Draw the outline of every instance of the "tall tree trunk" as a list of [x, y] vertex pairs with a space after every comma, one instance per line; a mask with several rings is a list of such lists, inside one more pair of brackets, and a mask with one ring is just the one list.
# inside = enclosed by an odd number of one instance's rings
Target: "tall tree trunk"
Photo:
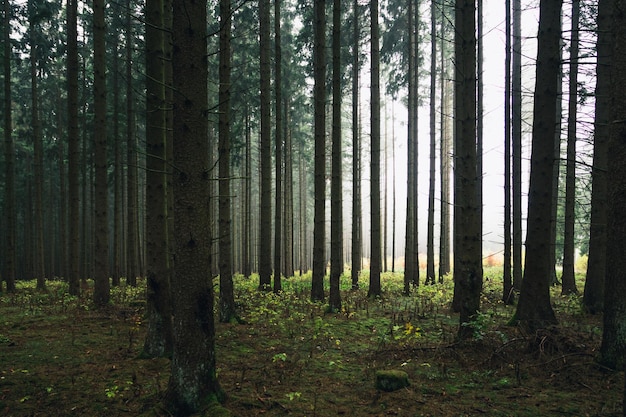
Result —
[[173, 2], [173, 70], [176, 75], [174, 82], [175, 97], [174, 106], [174, 165], [177, 169], [174, 185], [175, 202], [174, 211], [174, 273], [172, 283], [172, 294], [174, 317], [174, 344], [167, 398], [172, 412], [176, 415], [187, 415], [195, 413], [221, 393], [216, 373], [215, 352], [214, 297], [210, 271], [211, 262], [210, 209], [207, 203], [209, 199], [208, 153], [207, 86], [207, 20], [206, 1], [195, 2], [180, 0]]
[[440, 153], [441, 177], [441, 194], [440, 199], [441, 209], [439, 263], [439, 282], [443, 283], [444, 276], [450, 272], [450, 206], [451, 200], [450, 196], [451, 138], [449, 124], [450, 126], [450, 117], [451, 107], [449, 103], [450, 99], [448, 77], [447, 55], [446, 26], [447, 19], [445, 7], [441, 7], [441, 64], [441, 115], [440, 119], [441, 139]]
[[513, 287], [515, 291], [520, 291], [522, 280], [522, 200], [522, 95], [521, 72], [522, 68], [521, 59], [522, 55], [521, 20], [521, 0], [513, 0], [513, 7], [512, 14], [513, 22], [512, 26], [513, 30], [511, 88], [511, 122], [512, 172], [512, 265]]
[[231, 47], [230, 43], [232, 19], [231, 0], [220, 0], [220, 52], [219, 77], [220, 81], [219, 90], [219, 219], [219, 267], [220, 277], [219, 320], [226, 323], [236, 318], [236, 312], [233, 283], [232, 258], [232, 238], [230, 160], [230, 123], [231, 69]]
[[325, 248], [325, 225], [326, 217], [325, 213], [326, 173], [326, 138], [325, 134], [326, 124], [326, 110], [325, 106], [326, 96], [326, 71], [325, 46], [326, 14], [324, 1], [315, 1], [314, 6], [314, 131], [315, 150], [314, 163], [314, 193], [315, 197], [314, 218], [313, 266], [311, 296], [313, 301], [321, 301], [325, 298], [323, 285], [326, 267]]
[[431, 5], [431, 54], [430, 77], [430, 112], [429, 116], [430, 132], [429, 169], [429, 184], [428, 207], [427, 236], [427, 261], [426, 284], [435, 284], [435, 265], [434, 242], [435, 181], [436, 143], [436, 59], [437, 55], [436, 36], [436, 6], [434, 2]]
[[172, 324], [171, 317], [169, 249], [166, 184], [167, 157], [166, 152], [165, 90], [164, 23], [164, 5], [162, 0], [147, 0], [146, 5], [146, 30], [145, 34], [146, 54], [146, 214], [146, 290], [147, 300], [146, 307], [149, 324], [142, 354], [151, 357], [170, 356], [172, 348]]
[[371, 24], [371, 103], [371, 179], [370, 183], [371, 225], [371, 246], [370, 279], [368, 297], [376, 297], [381, 295], [381, 220], [380, 197], [380, 161], [381, 157], [380, 138], [380, 52], [379, 45], [378, 0], [372, 0], [370, 4]]
[[332, 66], [333, 64], [332, 85], [333, 102], [332, 111], [332, 157], [331, 190], [331, 260], [329, 305], [332, 311], [341, 311], [340, 279], [343, 271], [343, 237], [342, 194], [342, 132], [341, 119], [342, 115], [341, 106], [341, 74], [342, 70], [341, 55], [341, 0], [333, 0], [333, 7]]
[[43, 165], [43, 142], [41, 128], [41, 122], [39, 114], [38, 64], [37, 45], [38, 34], [36, 28], [37, 23], [36, 21], [37, 5], [31, 0], [28, 2], [29, 12], [30, 53], [32, 120], [32, 127], [34, 158], [34, 185], [35, 189], [34, 210], [33, 214], [34, 218], [34, 260], [33, 264], [34, 268], [34, 274], [37, 281], [37, 288], [41, 290], [45, 289], [45, 270], [44, 247], [43, 208], [43, 184], [44, 180]]
[[282, 173], [283, 159], [282, 152], [283, 146], [282, 95], [282, 57], [280, 39], [280, 30], [281, 26], [280, 17], [280, 0], [274, 0], [275, 65], [275, 119], [276, 123], [275, 130], [275, 163], [276, 167], [275, 178], [275, 191], [274, 242], [274, 284], [273, 289], [276, 294], [282, 290], [281, 282], [282, 250], [281, 244], [282, 238]]
[[481, 256], [482, 260], [482, 241], [483, 227], [482, 223], [483, 215], [483, 186], [482, 182], [483, 174], [483, 138], [484, 134], [483, 130], [483, 115], [484, 111], [483, 98], [484, 94], [483, 69], [483, 42], [483, 17], [484, 11], [483, 4], [483, 0], [477, 0], [477, 40], [476, 45], [477, 49], [476, 72], [477, 85], [476, 104], [476, 148], [476, 160], [477, 178], [478, 182], [477, 187], [477, 204], [480, 218], [478, 224], [480, 230], [479, 235], [480, 236]]
[[524, 275], [518, 304], [514, 319], [523, 327], [532, 331], [557, 322], [550, 301], [549, 285], [553, 267], [550, 261], [550, 242], [551, 215], [553, 200], [552, 178], [554, 161], [556, 157], [554, 146], [555, 131], [558, 117], [557, 108], [560, 61], [559, 57], [561, 29], [560, 22], [561, 0], [541, 0], [538, 39], [535, 95], [533, 113], [534, 117], [533, 124], [532, 146], [526, 248]]
[[308, 233], [306, 220], [307, 206], [306, 175], [304, 164], [304, 145], [302, 140], [299, 143], [298, 161], [299, 181], [298, 180], [299, 187], [299, 246], [300, 250], [299, 257], [299, 272], [302, 276], [308, 269], [307, 255], [308, 253], [307, 237]]
[[243, 268], [242, 273], [246, 278], [250, 276], [252, 272], [250, 244], [252, 240], [251, 237], [252, 217], [251, 190], [252, 186], [251, 171], [251, 134], [249, 109], [246, 105], [245, 112], [245, 183], [244, 202], [243, 206], [244, 212], [243, 239], [244, 243], [243, 252]]
[[417, 118], [418, 100], [417, 51], [417, 29], [418, 25], [414, 18], [418, 15], [416, 0], [410, 0], [407, 8], [408, 18], [409, 43], [408, 64], [408, 109], [407, 160], [407, 191], [405, 247], [404, 293], [409, 294], [412, 286], [419, 285], [418, 221], [418, 210], [417, 183], [418, 168], [417, 164], [418, 158], [418, 135], [418, 122]]
[[133, 38], [131, 22], [131, 0], [127, 0], [126, 5], [128, 10], [125, 23], [126, 59], [126, 66], [125, 70], [126, 80], [126, 119], [127, 163], [127, 264], [126, 280], [129, 285], [136, 286], [137, 283], [139, 254], [137, 241], [138, 237], [138, 223], [137, 206], [138, 202], [137, 169], [137, 154], [135, 132], [134, 95], [132, 81], [132, 64]]
[[359, 41], [360, 37], [359, 16], [359, 7], [358, 0], [354, 0], [353, 5], [353, 28], [352, 49], [353, 62], [352, 75], [352, 143], [353, 147], [352, 154], [352, 185], [353, 189], [352, 202], [352, 221], [351, 236], [352, 240], [351, 257], [351, 278], [352, 288], [355, 289], [359, 287], [359, 277], [362, 267], [362, 216], [361, 187], [361, 147], [359, 117]]
[[122, 231], [122, 162], [119, 130], [120, 126], [119, 78], [119, 51], [118, 46], [119, 38], [118, 34], [114, 34], [113, 41], [113, 87], [113, 133], [112, 138], [113, 142], [114, 166], [114, 191], [113, 214], [113, 220], [112, 273], [112, 286], [120, 286], [121, 265]]
[[608, 167], [607, 176], [608, 184], [607, 242], [606, 247], [608, 261], [606, 267], [603, 331], [603, 336], [600, 351], [600, 362], [604, 365], [615, 369], [624, 370], [626, 363], [626, 263], [625, 250], [626, 218], [623, 211], [626, 204], [626, 127], [623, 121], [626, 119], [626, 102], [623, 92], [626, 87], [626, 49], [626, 0], [615, 0], [612, 13], [613, 44], [611, 66], [611, 94], [610, 133], [608, 147]]
[[69, 204], [69, 258], [70, 262], [69, 269], [69, 294], [74, 295], [80, 295], [80, 285], [79, 281], [80, 269], [79, 234], [80, 229], [79, 200], [79, 157], [78, 104], [78, 71], [77, 26], [77, 0], [67, 0], [67, 45], [68, 119], [68, 172], [69, 186], [68, 190]]
[[476, 0], [456, 0], [455, 27], [455, 100], [456, 104], [455, 121], [456, 138], [455, 157], [455, 225], [464, 225], [454, 229], [455, 239], [455, 259], [454, 272], [459, 304], [460, 322], [458, 337], [464, 339], [472, 336], [472, 331], [469, 325], [480, 308], [480, 295], [482, 288], [481, 217], [477, 191], [480, 181], [477, 170], [476, 121], [476, 22], [475, 18]]
[[511, 264], [511, 175], [511, 0], [506, 0], [506, 14], [505, 27], [506, 33], [505, 80], [504, 109], [504, 170], [504, 239], [503, 262], [503, 294], [502, 299], [505, 304], [512, 304], [514, 299]]
[[260, 138], [261, 142], [260, 148], [261, 182], [261, 195], [259, 233], [259, 290], [270, 290], [271, 282], [272, 259], [270, 242], [271, 238], [271, 155], [270, 84], [270, 8], [269, 0], [259, 0], [260, 66], [260, 84], [261, 106], [260, 114], [261, 132]]
[[578, 292], [576, 285], [574, 269], [575, 247], [575, 215], [576, 193], [576, 155], [577, 125], [578, 71], [579, 29], [580, 0], [572, 0], [571, 32], [570, 53], [568, 121], [567, 128], [566, 190], [565, 203], [564, 236], [562, 282], [562, 294], [570, 294]]
[[15, 196], [15, 149], [12, 135], [11, 60], [12, 50], [10, 41], [11, 21], [11, 6], [9, 0], [4, 0], [4, 57], [3, 61], [4, 67], [4, 141], [5, 163], [5, 185], [4, 208], [6, 231], [3, 233], [5, 237], [4, 264], [5, 266], [3, 274], [7, 285], [7, 292], [15, 292], [16, 266], [16, 219]]
[[[64, 148], [65, 144], [61, 139], [57, 142], [58, 149], [58, 162], [59, 184], [60, 193], [59, 194], [60, 201], [59, 220], [59, 225], [58, 229], [60, 234], [59, 255], [59, 262], [60, 266], [58, 276], [68, 279], [68, 236], [67, 223], [68, 197], [66, 183], [65, 152]], [[63, 135], [62, 122], [60, 114], [62, 112], [57, 112], [57, 123], [58, 137], [62, 139]], [[60, 97], [62, 96], [58, 90], [57, 104], [59, 109], [62, 108]]]
[[94, 158], [95, 177], [94, 224], [95, 233], [94, 240], [95, 257], [94, 262], [94, 303], [101, 306], [108, 304], [110, 297], [109, 264], [108, 192], [107, 121], [106, 61], [105, 57], [106, 47], [105, 0], [94, 0], [93, 24], [94, 34]]
[[551, 286], [559, 283], [556, 270], [557, 264], [556, 254], [557, 236], [558, 210], [559, 200], [559, 184], [561, 161], [561, 134], [563, 83], [563, 70], [562, 66], [563, 58], [563, 49], [559, 47], [559, 65], [557, 91], [556, 112], [557, 116], [555, 133], [554, 138], [554, 151], [555, 157], [553, 163], [552, 185], [553, 189], [552, 196], [553, 199], [550, 219], [551, 223], [550, 228], [550, 243], [549, 252], [551, 269], [551, 273], [548, 278]]
[[606, 269], [607, 197], [608, 192], [606, 172], [607, 168], [609, 127], [610, 117], [610, 68], [612, 56], [612, 14], [613, 0], [599, 0], [598, 5], [598, 12], [597, 21], [598, 27], [596, 81], [595, 98], [594, 147], [592, 177], [591, 216], [588, 263], [583, 298], [583, 303], [591, 313], [599, 313], [603, 310]]
[[294, 272], [294, 220], [293, 181], [293, 160], [292, 137], [292, 131], [290, 127], [289, 100], [284, 100], [285, 134], [284, 171], [285, 169], [284, 182], [284, 205], [283, 250], [284, 270], [286, 276], [293, 276]]

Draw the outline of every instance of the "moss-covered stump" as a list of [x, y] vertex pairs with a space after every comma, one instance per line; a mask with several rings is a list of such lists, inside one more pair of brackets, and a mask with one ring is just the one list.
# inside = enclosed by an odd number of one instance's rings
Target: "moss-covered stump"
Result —
[[407, 373], [403, 371], [397, 370], [380, 370], [376, 372], [376, 378], [375, 385], [377, 389], [388, 392], [395, 391], [410, 385]]

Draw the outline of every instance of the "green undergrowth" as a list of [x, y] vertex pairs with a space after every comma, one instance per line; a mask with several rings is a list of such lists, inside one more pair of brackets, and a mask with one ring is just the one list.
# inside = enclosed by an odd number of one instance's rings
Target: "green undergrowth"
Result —
[[[387, 416], [471, 416], [475, 415], [508, 416], [565, 415], [622, 416], [621, 391], [624, 375], [600, 367], [594, 360], [601, 338], [601, 317], [586, 315], [579, 295], [560, 296], [560, 287], [553, 288], [553, 305], [559, 319], [559, 327], [530, 335], [506, 324], [516, 308], [502, 304], [500, 269], [486, 268], [481, 311], [471, 324], [472, 340], [457, 343], [458, 315], [449, 310], [453, 289], [450, 276], [441, 284], [414, 288], [410, 296], [403, 295], [402, 274], [383, 273], [383, 297], [367, 298], [368, 274], [363, 273], [357, 289], [353, 291], [348, 273], [341, 278], [342, 310], [331, 313], [327, 304], [310, 301], [310, 274], [283, 279], [282, 293], [258, 292], [258, 277], [235, 276], [235, 294], [240, 322], [216, 324], [217, 374], [226, 398], [219, 411], [235, 416]], [[0, 295], [0, 415], [23, 416], [168, 416], [168, 412], [159, 406], [166, 392], [170, 364], [168, 359], [140, 359], [147, 324], [144, 315], [144, 282], [137, 287], [123, 285], [112, 289], [110, 306], [96, 310], [87, 289], [81, 297], [68, 296], [65, 282], [50, 281], [45, 292], [35, 290], [35, 282], [20, 282], [16, 293]], [[377, 375], [388, 371], [406, 373], [410, 384], [390, 392], [376, 389]], [[213, 415], [215, 410], [205, 410], [204, 415]]]

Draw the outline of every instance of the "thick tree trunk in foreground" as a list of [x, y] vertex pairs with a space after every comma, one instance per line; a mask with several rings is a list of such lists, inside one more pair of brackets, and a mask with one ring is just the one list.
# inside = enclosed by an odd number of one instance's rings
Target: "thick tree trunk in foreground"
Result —
[[456, 141], [455, 159], [456, 163], [455, 174], [455, 225], [463, 225], [455, 229], [455, 258], [458, 262], [454, 265], [455, 285], [460, 315], [460, 324], [458, 335], [460, 339], [471, 337], [473, 331], [469, 325], [480, 308], [480, 295], [482, 288], [482, 257], [481, 248], [482, 240], [480, 222], [480, 204], [478, 200], [478, 189], [480, 181], [477, 171], [476, 124], [476, 51], [475, 22], [476, 0], [456, 0], [455, 26], [456, 30], [455, 43], [455, 58], [456, 106], [455, 119]]
[[626, 122], [626, 98], [623, 93], [626, 86], [626, 20], [626, 0], [615, 0], [613, 12], [613, 54], [611, 64], [611, 105], [610, 134], [608, 148], [608, 178], [607, 259], [605, 287], [603, 339], [600, 350], [600, 361], [603, 365], [616, 369], [623, 370], [625, 366], [626, 338], [626, 261], [625, 252], [626, 218], [623, 211], [626, 206]]
[[536, 71], [537, 75], [535, 92], [531, 163], [525, 265], [519, 301], [514, 320], [527, 330], [531, 331], [557, 323], [550, 301], [550, 279], [553, 269], [550, 257], [551, 235], [551, 216], [553, 200], [553, 167], [556, 156], [554, 144], [555, 132], [558, 116], [556, 110], [557, 91], [559, 82], [560, 20], [562, 1], [542, 0], [540, 4], [540, 17], [538, 39], [537, 66]]
[[599, 0], [598, 5], [598, 14], [597, 21], [598, 27], [596, 81], [596, 88], [595, 93], [596, 101], [592, 179], [591, 216], [588, 263], [583, 298], [583, 302], [588, 311], [595, 314], [603, 311], [606, 268], [607, 199], [607, 174], [608, 144], [610, 113], [610, 70], [612, 50], [612, 14], [613, 0]]
[[173, 72], [177, 75], [174, 80], [174, 164], [176, 168], [174, 183], [174, 274], [172, 282], [172, 293], [174, 317], [174, 345], [170, 377], [167, 394], [167, 401], [174, 415], [187, 415], [198, 412], [202, 407], [219, 396], [221, 391], [216, 377], [215, 352], [214, 302], [213, 287], [210, 274], [211, 252], [209, 193], [208, 122], [206, 116], [208, 110], [207, 91], [206, 29], [207, 25], [206, 2], [178, 0], [173, 3]]

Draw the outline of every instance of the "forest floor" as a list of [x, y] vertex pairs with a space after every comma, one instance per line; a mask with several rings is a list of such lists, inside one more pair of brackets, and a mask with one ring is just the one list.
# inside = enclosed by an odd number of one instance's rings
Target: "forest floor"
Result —
[[[401, 275], [383, 274], [384, 297], [375, 301], [366, 297], [367, 276], [362, 278], [363, 289], [350, 291], [348, 277], [342, 282], [343, 310], [338, 313], [327, 313], [327, 305], [309, 301], [310, 276], [285, 279], [284, 294], [258, 293], [255, 279], [236, 278], [236, 298], [244, 324], [218, 324], [216, 345], [218, 378], [227, 398], [223, 406], [237, 416], [622, 416], [623, 373], [604, 368], [595, 361], [601, 338], [601, 317], [585, 315], [578, 296], [561, 297], [559, 287], [554, 288], [553, 303], [560, 326], [534, 334], [524, 334], [516, 327], [506, 325], [515, 309], [500, 302], [499, 278], [487, 279], [479, 318], [473, 327], [474, 339], [460, 344], [455, 341], [459, 317], [449, 312], [452, 285], [422, 286], [409, 297], [401, 295]], [[20, 282], [18, 293], [0, 295], [0, 416], [169, 416], [159, 405], [168, 384], [169, 359], [139, 359], [145, 331], [143, 287], [114, 287], [110, 308], [95, 310], [87, 294], [80, 298], [67, 296], [65, 283], [51, 281], [46, 292], [36, 292], [33, 282]], [[390, 393], [375, 389], [376, 371], [399, 370], [406, 372], [411, 385]]]

